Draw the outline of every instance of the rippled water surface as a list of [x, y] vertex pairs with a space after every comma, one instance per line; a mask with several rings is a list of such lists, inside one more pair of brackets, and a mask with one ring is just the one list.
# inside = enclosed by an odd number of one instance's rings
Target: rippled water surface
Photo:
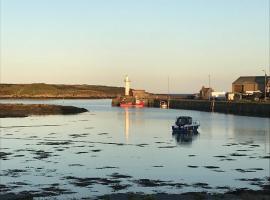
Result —
[[[151, 108], [135, 109], [136, 108], [125, 109], [111, 106], [111, 100], [19, 100], [23, 103], [40, 103], [70, 105], [87, 108], [90, 112], [77, 115], [61, 116], [33, 116], [25, 118], [8, 118], [0, 120], [1, 144], [1, 154], [0, 166], [1, 184], [6, 186], [1, 192], [17, 192], [29, 190], [36, 192], [54, 190], [55, 194], [60, 194], [59, 198], [75, 197], [80, 198], [115, 192], [125, 192], [129, 191], [150, 193], [157, 192], [177, 193], [191, 191], [223, 192], [227, 189], [240, 188], [260, 189], [258, 184], [246, 180], [256, 178], [263, 182], [269, 174], [269, 140], [270, 120], [266, 118], [247, 117], [195, 111]], [[194, 136], [178, 135], [172, 135], [171, 126], [178, 115], [189, 115], [200, 122], [199, 134]], [[1, 102], [17, 102], [19, 101], [3, 100]], [[55, 191], [56, 188], [63, 191]]]

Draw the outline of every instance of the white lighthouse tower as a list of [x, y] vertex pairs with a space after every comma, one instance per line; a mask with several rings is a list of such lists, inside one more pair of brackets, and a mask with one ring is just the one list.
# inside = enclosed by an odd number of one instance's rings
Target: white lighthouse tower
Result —
[[125, 83], [125, 96], [129, 96], [130, 86], [130, 81], [128, 77], [128, 76], [127, 74], [124, 81]]

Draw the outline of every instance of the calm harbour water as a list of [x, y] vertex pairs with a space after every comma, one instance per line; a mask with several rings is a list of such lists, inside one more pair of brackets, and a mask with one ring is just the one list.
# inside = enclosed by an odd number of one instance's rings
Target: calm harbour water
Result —
[[[1, 100], [0, 102], [18, 103], [39, 103], [69, 105], [87, 108], [90, 112], [77, 115], [35, 116], [24, 118], [8, 118], [0, 120], [1, 152], [8, 153], [6, 159], [0, 160], [0, 183], [10, 187], [14, 186], [11, 191], [16, 192], [31, 190], [38, 191], [53, 184], [60, 188], [65, 189], [73, 193], [59, 195], [63, 199], [75, 197], [80, 198], [116, 192], [143, 192], [147, 193], [160, 192], [177, 193], [193, 191], [223, 192], [227, 190], [218, 187], [228, 186], [233, 189], [242, 188], [259, 189], [259, 186], [238, 179], [266, 178], [269, 174], [269, 159], [270, 119], [266, 118], [247, 117], [195, 111], [151, 108], [136, 109], [132, 108], [128, 109], [111, 107], [111, 100]], [[189, 115], [200, 122], [199, 134], [189, 138], [172, 135], [171, 127], [178, 115]], [[117, 190], [113, 189], [110, 184], [105, 184], [101, 180], [83, 187], [74, 184], [75, 178], [100, 177], [112, 180], [117, 180], [112, 178], [113, 173], [130, 176], [125, 178], [119, 178], [122, 185], [127, 185], [126, 189]], [[139, 179], [147, 179], [186, 184], [181, 187], [177, 187], [166, 184], [153, 187], [146, 187], [140, 183]], [[38, 157], [38, 151], [48, 152], [45, 157]], [[197, 183], [208, 183], [207, 187], [202, 187]]]

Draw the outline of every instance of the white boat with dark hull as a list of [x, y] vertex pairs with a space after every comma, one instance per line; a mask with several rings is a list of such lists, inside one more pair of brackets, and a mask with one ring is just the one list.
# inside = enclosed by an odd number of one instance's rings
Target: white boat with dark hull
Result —
[[186, 116], [180, 116], [176, 118], [175, 125], [172, 126], [172, 129], [173, 133], [198, 133], [198, 129], [200, 125], [198, 121], [194, 121], [193, 122], [192, 117]]

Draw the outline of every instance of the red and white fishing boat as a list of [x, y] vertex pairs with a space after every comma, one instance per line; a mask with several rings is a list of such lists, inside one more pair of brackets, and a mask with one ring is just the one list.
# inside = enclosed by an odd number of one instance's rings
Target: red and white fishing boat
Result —
[[122, 102], [120, 103], [120, 107], [130, 107], [143, 108], [144, 106], [144, 101], [140, 100], [137, 99], [135, 102], [136, 103], [130, 102]]

